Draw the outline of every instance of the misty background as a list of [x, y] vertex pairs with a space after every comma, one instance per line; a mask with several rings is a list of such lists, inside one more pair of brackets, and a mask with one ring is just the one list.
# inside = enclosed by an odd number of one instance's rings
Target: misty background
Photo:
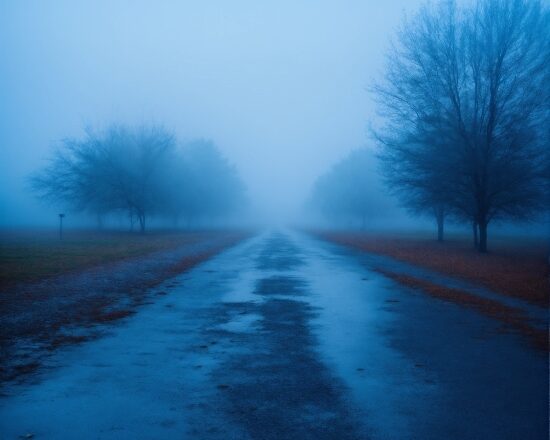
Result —
[[[164, 2], [108, 1], [3, 2], [0, 6], [0, 54], [2, 79], [0, 90], [0, 225], [57, 225], [59, 207], [40, 202], [30, 189], [29, 175], [47, 164], [47, 159], [64, 138], [82, 138], [87, 127], [103, 130], [111, 124], [160, 124], [172, 131], [182, 143], [199, 138], [211, 139], [230, 163], [234, 164], [246, 186], [249, 211], [256, 222], [273, 224], [294, 221], [308, 213], [308, 201], [317, 179], [358, 148], [375, 146], [368, 133], [369, 124], [375, 120], [375, 104], [367, 89], [382, 74], [387, 46], [404, 16], [415, 12], [423, 2], [418, 0], [391, 0], [383, 3], [372, 1], [284, 1], [265, 3], [250, 1]], [[428, 227], [433, 220], [409, 216], [386, 191], [379, 191], [385, 226], [406, 224]], [[375, 208], [368, 225], [373, 226], [379, 213]]]
[[213, 140], [224, 155], [236, 166], [246, 185], [251, 207], [261, 220], [275, 222], [291, 220], [300, 212], [317, 177], [353, 150], [366, 144], [368, 123], [375, 111], [366, 88], [383, 67], [384, 53], [390, 37], [406, 11], [419, 7], [420, 1], [393, 0], [380, 7], [378, 2], [303, 2], [285, 1], [268, 3], [248, 1], [168, 2], [3, 2], [0, 6], [0, 52], [2, 79], [0, 87], [0, 222], [5, 225], [57, 224], [57, 209], [40, 203], [29, 189], [28, 175], [44, 165], [53, 148], [64, 138], [83, 136], [85, 126], [103, 128], [112, 122], [133, 124], [160, 123], [174, 131], [181, 140], [205, 137]]

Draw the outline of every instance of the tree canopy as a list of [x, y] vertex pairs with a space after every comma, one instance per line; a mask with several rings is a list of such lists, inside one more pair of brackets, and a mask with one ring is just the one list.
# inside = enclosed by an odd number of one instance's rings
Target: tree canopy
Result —
[[132, 226], [137, 219], [141, 230], [145, 230], [147, 219], [151, 217], [168, 217], [176, 221], [182, 216], [188, 220], [195, 218], [218, 218], [228, 214], [243, 206], [245, 188], [236, 171], [219, 152], [212, 142], [203, 140], [193, 141], [180, 146], [175, 136], [163, 127], [157, 126], [132, 127], [119, 125], [113, 125], [102, 131], [87, 130], [83, 139], [65, 139], [52, 156], [48, 165], [32, 176], [31, 183], [38, 196], [72, 211], [92, 214], [100, 218], [106, 214], [127, 215]]

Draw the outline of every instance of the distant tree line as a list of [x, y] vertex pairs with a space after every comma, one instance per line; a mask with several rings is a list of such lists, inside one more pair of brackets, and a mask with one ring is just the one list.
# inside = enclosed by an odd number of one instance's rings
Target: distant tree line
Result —
[[379, 110], [386, 125], [376, 128], [375, 135], [381, 146], [381, 157], [387, 183], [412, 211], [432, 213], [437, 220], [439, 240], [443, 239], [444, 220], [448, 217], [471, 224], [475, 246], [482, 252], [487, 252], [487, 231], [489, 223], [499, 220], [528, 219], [548, 208], [550, 183], [549, 109], [550, 77], [550, 17], [548, 6], [537, 0], [480, 0], [458, 8], [454, 1], [445, 1], [434, 7], [427, 5], [412, 19], [405, 21], [389, 51], [384, 80], [374, 88]]
[[145, 231], [148, 220], [152, 217], [168, 218], [176, 224], [182, 219], [188, 222], [200, 218], [217, 218], [230, 214], [243, 206], [245, 198], [243, 185], [236, 171], [221, 155], [211, 141], [197, 140], [180, 145], [172, 133], [160, 126], [148, 126], [132, 127], [121, 125], [114, 125], [102, 131], [87, 130], [83, 138], [64, 140], [51, 158], [49, 164], [31, 177], [31, 184], [39, 197], [75, 212], [87, 213], [95, 216], [100, 223], [106, 215], [121, 215], [126, 216], [132, 229], [137, 222], [141, 231]]
[[359, 224], [364, 230], [368, 220], [380, 213], [384, 206], [380, 196], [382, 189], [378, 178], [376, 157], [370, 149], [364, 148], [353, 151], [316, 180], [309, 202], [311, 207], [333, 222], [350, 225]]

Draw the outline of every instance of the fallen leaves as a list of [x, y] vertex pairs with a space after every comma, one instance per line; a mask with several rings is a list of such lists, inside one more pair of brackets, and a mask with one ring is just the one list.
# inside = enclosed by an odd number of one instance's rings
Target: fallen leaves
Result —
[[522, 299], [543, 307], [548, 307], [550, 292], [548, 257], [550, 246], [546, 240], [511, 238], [493, 240], [491, 252], [487, 254], [481, 254], [476, 251], [466, 237], [451, 239], [447, 242], [440, 243], [426, 238], [396, 237], [363, 233], [341, 232], [325, 232], [317, 234], [323, 238], [347, 246], [370, 252], [389, 256], [402, 261], [468, 280], [486, 287], [500, 294]]

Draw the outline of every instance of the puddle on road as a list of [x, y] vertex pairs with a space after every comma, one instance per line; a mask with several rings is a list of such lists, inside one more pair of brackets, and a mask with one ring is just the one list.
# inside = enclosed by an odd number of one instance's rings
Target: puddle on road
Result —
[[306, 283], [303, 279], [297, 276], [290, 276], [276, 275], [270, 277], [259, 279], [256, 284], [255, 293], [259, 295], [271, 295], [294, 296], [302, 296], [307, 294], [306, 287], [307, 289]]
[[254, 313], [248, 313], [244, 312], [241, 314], [237, 314], [234, 318], [227, 322], [218, 326], [219, 329], [224, 330], [230, 332], [240, 333], [245, 332], [250, 332], [254, 331], [254, 324], [263, 318], [259, 315]]

